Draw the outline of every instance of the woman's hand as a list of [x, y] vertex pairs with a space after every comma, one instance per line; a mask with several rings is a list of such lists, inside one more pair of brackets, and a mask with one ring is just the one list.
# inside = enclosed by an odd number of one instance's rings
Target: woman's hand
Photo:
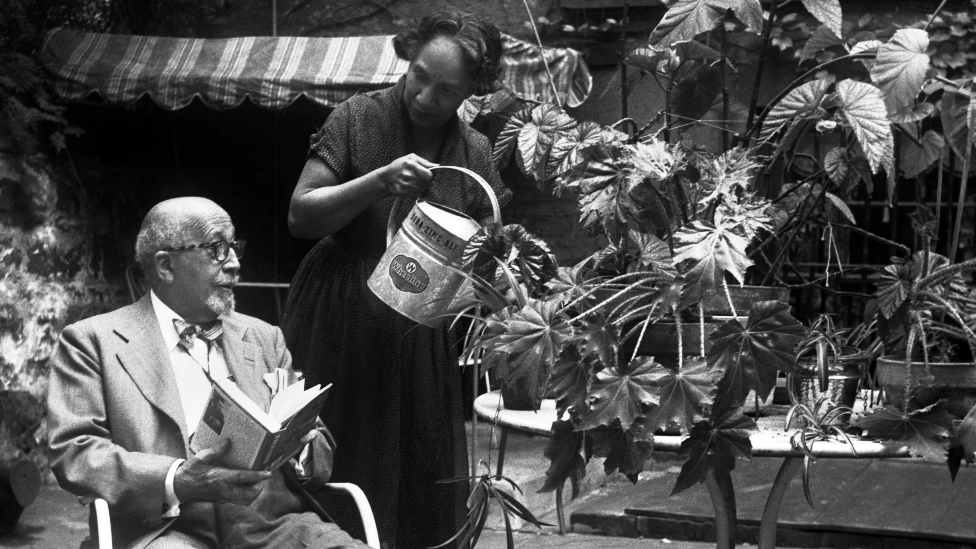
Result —
[[414, 198], [418, 198], [425, 194], [431, 185], [433, 177], [432, 168], [438, 165], [419, 156], [411, 153], [394, 161], [385, 168], [383, 174], [383, 179], [387, 192], [393, 195]]

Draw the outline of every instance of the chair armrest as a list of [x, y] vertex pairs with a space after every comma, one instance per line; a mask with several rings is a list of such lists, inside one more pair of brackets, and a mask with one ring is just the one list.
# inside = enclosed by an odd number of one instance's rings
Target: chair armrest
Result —
[[96, 516], [97, 529], [99, 544], [99, 549], [113, 549], [111, 526], [111, 521], [107, 502], [101, 498], [95, 498], [92, 503], [94, 507]]
[[323, 485], [319, 490], [326, 492], [338, 492], [343, 493], [351, 497], [355, 503], [362, 521], [365, 533], [367, 545], [375, 549], [380, 549], [379, 537], [374, 517], [369, 503], [364, 493], [357, 485], [350, 483], [339, 483], [335, 482]]

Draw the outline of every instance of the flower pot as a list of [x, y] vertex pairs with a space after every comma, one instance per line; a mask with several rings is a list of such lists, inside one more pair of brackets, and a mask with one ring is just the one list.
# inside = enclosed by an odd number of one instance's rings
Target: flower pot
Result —
[[[778, 301], [789, 303], [790, 292], [788, 288], [764, 286], [743, 286], [729, 285], [729, 294], [738, 315], [745, 316], [755, 303], [763, 301]], [[727, 297], [723, 291], [707, 294], [701, 302], [706, 315], [713, 316], [728, 316], [732, 314]]]
[[[678, 329], [677, 324], [670, 322], [659, 322], [648, 325], [638, 350], [638, 356], [652, 356], [660, 363], [665, 366], [676, 367], [678, 354]], [[683, 352], [684, 356], [699, 356], [701, 352], [701, 339], [702, 331], [700, 323], [682, 323], [681, 329]], [[705, 351], [710, 348], [709, 336], [717, 330], [722, 323], [716, 322], [706, 322], [704, 327], [705, 343]], [[639, 336], [635, 335], [632, 342], [622, 346], [621, 357], [628, 361]]]
[[[824, 395], [837, 406], [852, 407], [856, 399], [867, 358], [864, 354], [858, 354], [842, 356], [838, 359], [831, 357], [828, 368], [828, 383], [825, 390], [821, 390], [817, 360], [810, 358], [798, 359], [796, 372], [787, 373], [787, 388], [790, 400], [793, 405], [803, 404], [813, 412], [819, 398]], [[850, 420], [850, 412], [839, 415], [827, 424], [844, 426]], [[829, 410], [823, 410], [825, 415]]]
[[[940, 397], [947, 398], [948, 412], [963, 418], [976, 402], [976, 364], [969, 362], [929, 362], [929, 370], [934, 377]], [[876, 378], [883, 390], [886, 402], [904, 410], [904, 402], [906, 379], [906, 366], [904, 357], [879, 357], [876, 366]], [[927, 376], [925, 363], [921, 361], [913, 361], [910, 365], [912, 387], [916, 386], [920, 380]]]

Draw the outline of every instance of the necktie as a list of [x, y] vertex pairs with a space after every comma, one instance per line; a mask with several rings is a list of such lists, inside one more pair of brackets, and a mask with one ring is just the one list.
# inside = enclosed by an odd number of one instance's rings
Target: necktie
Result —
[[[222, 324], [219, 319], [213, 324], [207, 328], [203, 328], [202, 326], [188, 323], [180, 319], [173, 319], [173, 323], [180, 335], [180, 339], [177, 345], [193, 358], [192, 350], [195, 338], [199, 337], [207, 343], [208, 355], [209, 353], [209, 343], [215, 341], [222, 333]], [[211, 383], [215, 382], [211, 376], [209, 366], [209, 361], [205, 359], [205, 363], [201, 363], [194, 357], [194, 361], [198, 362], [207, 378]]]
[[177, 345], [189, 353], [192, 348], [196, 337], [198, 336], [210, 343], [222, 334], [222, 322], [218, 320], [208, 328], [204, 329], [202, 326], [188, 323], [179, 319], [173, 319], [174, 325], [180, 336], [180, 340]]

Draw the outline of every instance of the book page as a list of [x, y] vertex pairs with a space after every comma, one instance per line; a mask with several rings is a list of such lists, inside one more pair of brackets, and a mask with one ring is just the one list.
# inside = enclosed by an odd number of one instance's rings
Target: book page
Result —
[[304, 381], [300, 381], [289, 386], [275, 395], [269, 408], [268, 415], [273, 418], [281, 424], [285, 424], [288, 419], [332, 386], [330, 384], [324, 387], [316, 385], [306, 390], [304, 388]]
[[281, 429], [281, 422], [277, 420], [262, 409], [255, 403], [242, 391], [238, 387], [235, 383], [228, 378], [220, 379], [215, 381], [227, 394], [231, 398], [248, 414], [260, 423], [266, 429], [271, 432], [275, 432]]

